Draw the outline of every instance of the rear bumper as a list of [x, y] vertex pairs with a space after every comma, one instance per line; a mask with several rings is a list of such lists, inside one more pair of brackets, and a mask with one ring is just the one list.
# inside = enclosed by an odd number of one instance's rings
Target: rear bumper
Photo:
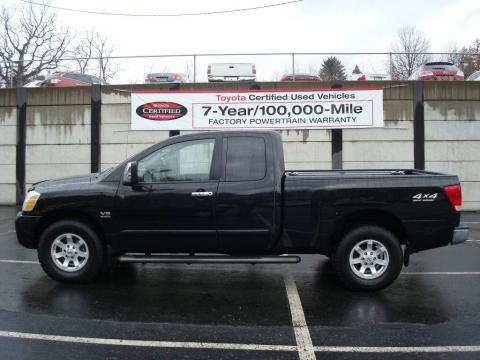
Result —
[[25, 247], [33, 249], [37, 247], [37, 240], [35, 237], [37, 226], [41, 218], [40, 216], [32, 216], [24, 215], [20, 212], [19, 212], [15, 221], [15, 226], [17, 237], [18, 242]]
[[454, 228], [453, 234], [451, 242], [452, 245], [459, 244], [464, 242], [468, 239], [469, 235], [469, 227], [465, 225], [460, 224], [460, 225]]

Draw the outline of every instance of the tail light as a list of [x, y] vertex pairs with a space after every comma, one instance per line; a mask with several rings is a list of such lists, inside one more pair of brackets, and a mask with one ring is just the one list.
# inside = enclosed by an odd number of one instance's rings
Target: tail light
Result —
[[149, 81], [153, 79], [153, 76], [150, 74], [149, 73], [146, 77], [146, 80]]
[[455, 184], [457, 185], [453, 185], [444, 187], [444, 191], [452, 206], [455, 210], [457, 212], [461, 211], [462, 200], [461, 185], [459, 184]]
[[456, 76], [463, 77], [464, 77], [464, 75], [463, 71], [459, 70], [456, 72]]
[[171, 79], [174, 80], [181, 80], [181, 76], [177, 74], [175, 74], [171, 76]]
[[256, 68], [254, 64], [252, 67], [252, 72], [255, 76], [256, 74]]
[[211, 75], [211, 65], [208, 65], [207, 74], [207, 75]]

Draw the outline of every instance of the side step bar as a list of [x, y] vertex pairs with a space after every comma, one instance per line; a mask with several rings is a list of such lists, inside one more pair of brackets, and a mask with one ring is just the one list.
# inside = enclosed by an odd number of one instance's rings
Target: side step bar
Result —
[[181, 263], [192, 264], [196, 263], [209, 264], [275, 264], [288, 263], [292, 264], [301, 262], [301, 258], [298, 256], [283, 255], [277, 256], [247, 256], [197, 255], [192, 256], [186, 255], [121, 255], [117, 260], [124, 263]]

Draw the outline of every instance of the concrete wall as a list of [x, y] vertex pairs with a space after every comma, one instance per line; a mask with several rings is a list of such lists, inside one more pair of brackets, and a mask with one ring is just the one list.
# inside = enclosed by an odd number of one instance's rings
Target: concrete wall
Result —
[[16, 191], [15, 185], [16, 181], [15, 179], [16, 139], [16, 94], [15, 90], [4, 90], [2, 89], [0, 97], [0, 204], [6, 204], [14, 203]]
[[[27, 89], [27, 117], [26, 184], [46, 179], [90, 172], [90, 88], [71, 88], [67, 89]], [[464, 209], [480, 211], [480, 84], [473, 82], [433, 82], [425, 84], [425, 142], [426, 169], [460, 175], [464, 192]], [[343, 134], [343, 168], [414, 168], [413, 143], [413, 88], [410, 82], [353, 82], [344, 83], [344, 87], [384, 87], [384, 107], [385, 127], [381, 129], [344, 129]], [[102, 88], [101, 169], [108, 168], [143, 149], [168, 137], [168, 131], [130, 131], [130, 89], [166, 89], [156, 85], [130, 85], [126, 86], [107, 86]], [[287, 170], [332, 168], [331, 156], [331, 130], [282, 130]], [[0, 203], [13, 203], [15, 199], [15, 180], [16, 104], [15, 91], [1, 89], [0, 97]], [[262, 89], [286, 88], [304, 88], [305, 84], [262, 83]], [[213, 84], [183, 84], [182, 90], [211, 88]], [[214, 84], [218, 89], [248, 88], [248, 84]], [[324, 83], [319, 87], [329, 87]]]
[[131, 88], [126, 89], [124, 88], [118, 89], [110, 87], [105, 89], [102, 94], [102, 113], [101, 136], [101, 166], [102, 170], [115, 165], [138, 152], [158, 142], [168, 138], [170, 132], [166, 131], [130, 131], [130, 96], [128, 92]]
[[[397, 168], [414, 168], [413, 143], [413, 118], [412, 83], [397, 83], [395, 87], [387, 87], [384, 91], [384, 128], [368, 129], [347, 129], [343, 130], [343, 167], [354, 169], [376, 168], [380, 169]], [[350, 82], [344, 85], [344, 87], [355, 87], [359, 84]]]
[[428, 83], [425, 84], [425, 158], [427, 170], [449, 173], [458, 175], [462, 184], [463, 210], [480, 210], [480, 82], [469, 82], [462, 85], [456, 84], [449, 87]]
[[45, 89], [28, 89], [27, 96], [26, 161], [26, 184], [28, 188], [32, 183], [51, 178], [65, 177], [90, 172], [90, 88], [65, 88], [63, 89], [56, 89], [47, 96]]

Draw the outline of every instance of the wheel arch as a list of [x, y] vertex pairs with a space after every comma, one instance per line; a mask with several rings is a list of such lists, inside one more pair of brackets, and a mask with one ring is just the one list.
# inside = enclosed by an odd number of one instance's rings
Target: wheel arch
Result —
[[36, 241], [35, 246], [38, 247], [38, 243], [41, 235], [50, 225], [56, 222], [63, 220], [71, 220], [78, 221], [92, 228], [97, 234], [104, 245], [106, 245], [106, 239], [104, 231], [98, 222], [91, 216], [86, 212], [70, 210], [57, 210], [49, 213], [43, 217], [39, 223], [35, 231], [35, 237]]
[[400, 219], [388, 211], [375, 209], [367, 209], [352, 212], [344, 216], [336, 222], [330, 242], [329, 251], [331, 253], [342, 238], [350, 231], [360, 226], [373, 225], [382, 227], [392, 232], [402, 245], [407, 244], [407, 233], [405, 228]]

